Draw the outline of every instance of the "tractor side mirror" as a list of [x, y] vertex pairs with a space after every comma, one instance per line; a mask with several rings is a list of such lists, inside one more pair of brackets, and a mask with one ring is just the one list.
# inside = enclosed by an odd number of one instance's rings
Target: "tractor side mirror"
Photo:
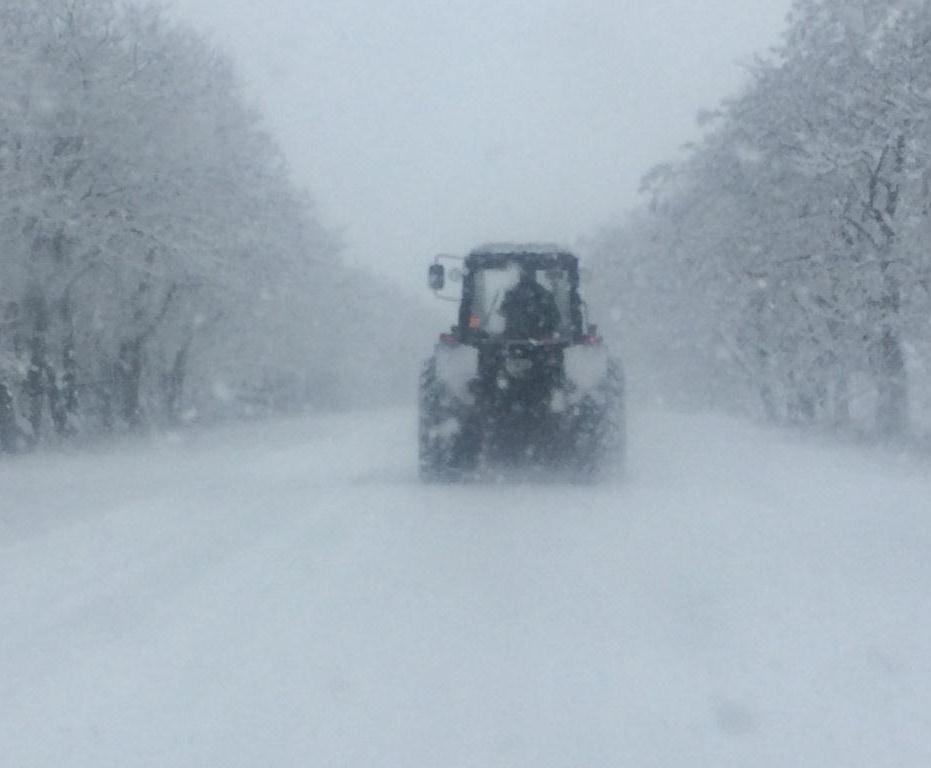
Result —
[[434, 264], [429, 267], [428, 278], [428, 283], [431, 290], [436, 291], [442, 290], [445, 286], [445, 267], [441, 264]]

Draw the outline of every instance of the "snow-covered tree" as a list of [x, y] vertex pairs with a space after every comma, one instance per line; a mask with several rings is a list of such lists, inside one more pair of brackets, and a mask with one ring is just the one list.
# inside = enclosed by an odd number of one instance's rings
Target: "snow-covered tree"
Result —
[[843, 424], [849, 420], [852, 386], [860, 400], [865, 381], [873, 394], [872, 429], [881, 436], [897, 437], [909, 430], [908, 354], [929, 331], [927, 231], [931, 146], [928, 129], [931, 119], [929, 48], [931, 44], [931, 8], [927, 3], [832, 0], [800, 0], [794, 5], [782, 47], [769, 59], [756, 62], [749, 85], [711, 116], [707, 133], [682, 162], [658, 170], [647, 179], [652, 212], [624, 234], [636, 233], [633, 258], [622, 253], [617, 235], [603, 239], [599, 247], [638, 272], [650, 289], [637, 302], [643, 306], [666, 291], [677, 311], [649, 317], [669, 332], [661, 343], [674, 361], [681, 346], [689, 344], [703, 362], [704, 374], [690, 380], [708, 382], [731, 403], [735, 386], [749, 387], [771, 419]]
[[303, 401], [314, 396], [304, 384], [318, 378], [334, 291], [320, 276], [322, 265], [337, 273], [334, 244], [315, 218], [311, 204], [292, 186], [284, 159], [244, 100], [230, 63], [194, 32], [169, 22], [156, 6], [132, 6], [109, 0], [0, 0], [0, 359], [0, 437], [17, 432], [17, 442], [38, 440], [49, 421], [61, 435], [92, 422], [107, 428], [181, 418], [183, 412], [228, 410], [247, 397], [253, 402], [283, 381]]

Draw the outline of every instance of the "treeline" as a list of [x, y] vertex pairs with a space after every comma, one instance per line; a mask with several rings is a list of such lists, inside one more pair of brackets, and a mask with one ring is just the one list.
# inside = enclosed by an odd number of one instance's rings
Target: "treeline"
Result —
[[654, 169], [642, 182], [649, 204], [593, 244], [607, 275], [602, 294], [639, 363], [657, 373], [650, 389], [705, 404], [754, 409], [776, 422], [852, 428], [892, 439], [912, 432], [931, 383], [931, 78], [931, 3], [878, 0], [795, 0], [781, 47], [752, 65], [750, 82], [740, 94], [704, 116], [704, 140], [687, 148], [683, 160]]
[[339, 266], [335, 244], [315, 216], [309, 200], [291, 184], [283, 156], [244, 99], [229, 61], [194, 32], [167, 20], [156, 6], [139, 6], [111, 0], [0, 0], [0, 448], [11, 452], [57, 436], [177, 423], [189, 419], [282, 410], [338, 400], [342, 386], [335, 371], [340, 348], [338, 325], [346, 322], [345, 298], [353, 294], [352, 277]]

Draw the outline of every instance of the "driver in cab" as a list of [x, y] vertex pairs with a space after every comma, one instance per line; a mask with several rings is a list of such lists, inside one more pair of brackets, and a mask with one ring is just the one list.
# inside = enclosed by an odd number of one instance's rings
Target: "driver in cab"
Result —
[[552, 293], [537, 282], [536, 271], [533, 267], [524, 265], [521, 269], [518, 283], [506, 293], [500, 312], [505, 317], [505, 335], [512, 338], [543, 339], [554, 335], [560, 326], [560, 313]]

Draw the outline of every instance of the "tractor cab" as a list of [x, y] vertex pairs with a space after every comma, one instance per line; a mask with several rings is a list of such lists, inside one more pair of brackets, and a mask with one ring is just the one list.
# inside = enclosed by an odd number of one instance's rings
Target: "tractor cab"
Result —
[[[462, 261], [461, 266], [450, 271], [450, 277], [462, 283], [458, 321], [453, 334], [459, 343], [477, 346], [503, 342], [531, 341], [552, 344], [572, 344], [585, 337], [582, 301], [579, 294], [579, 274], [578, 259], [572, 254], [553, 246], [504, 246], [483, 246], [473, 251]], [[447, 273], [443, 261], [452, 257], [440, 257], [430, 268], [430, 287], [438, 293], [446, 286]], [[538, 323], [522, 321], [519, 315], [540, 311], [539, 306], [546, 307], [547, 318]]]

